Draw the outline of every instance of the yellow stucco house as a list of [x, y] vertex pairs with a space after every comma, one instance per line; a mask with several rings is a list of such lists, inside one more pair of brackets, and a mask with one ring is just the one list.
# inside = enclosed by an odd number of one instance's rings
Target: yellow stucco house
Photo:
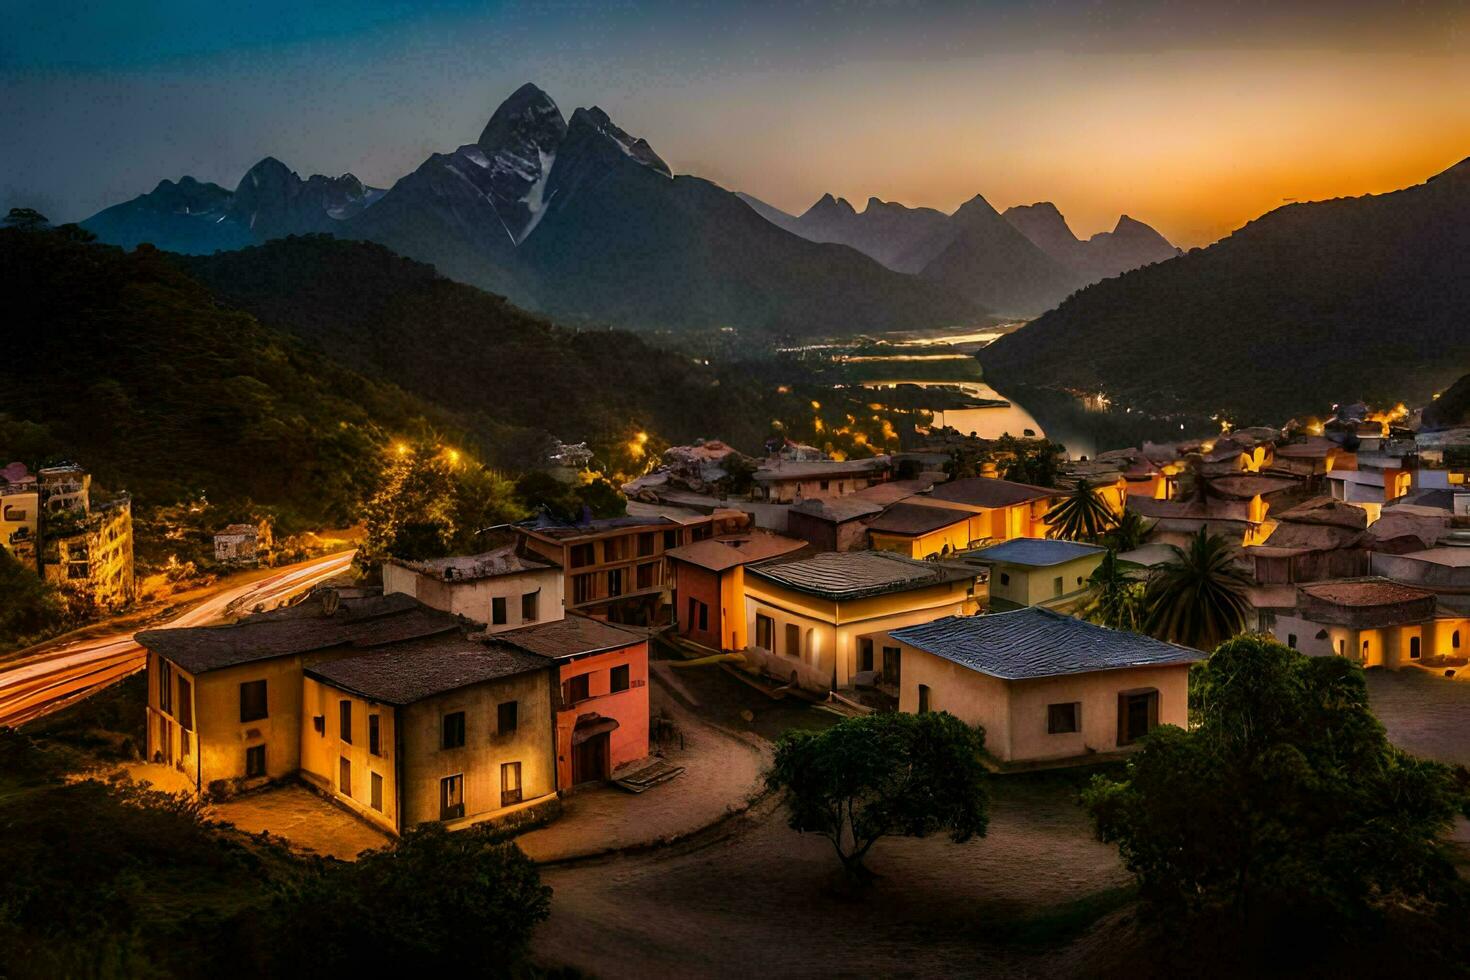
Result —
[[1370, 576], [1308, 583], [1297, 586], [1296, 608], [1274, 614], [1270, 629], [1276, 640], [1310, 655], [1340, 655], [1368, 667], [1398, 669], [1432, 661], [1462, 663], [1470, 652], [1470, 617], [1439, 606], [1438, 598], [1433, 591], [1379, 577]]
[[1109, 629], [1045, 609], [1035, 607], [981, 616], [951, 617], [891, 631], [888, 638], [902, 650], [903, 671], [898, 709], [906, 712], [946, 711], [968, 723], [985, 727], [987, 751], [1003, 765], [1053, 763], [1126, 751], [1158, 724], [1187, 724], [1189, 667], [1206, 654], [1135, 633]]
[[382, 567], [384, 594], [402, 593], [414, 597], [426, 605], [484, 624], [489, 632], [502, 631], [561, 617], [564, 606], [564, 571], [557, 561], [512, 544], [479, 554], [419, 561], [387, 560]]
[[749, 566], [744, 577], [747, 661], [773, 677], [819, 693], [851, 687], [858, 673], [874, 672], [886, 686], [896, 687], [902, 671], [896, 645], [881, 642], [886, 631], [947, 616], [973, 613], [985, 604], [985, 570], [956, 563], [919, 561], [888, 552], [824, 552], [798, 561], [777, 561]]
[[1065, 491], [1019, 483], [991, 477], [976, 477], [956, 480], [935, 486], [928, 494], [910, 501], [964, 512], [969, 515], [968, 541], [973, 542], [1045, 537], [1047, 529], [1045, 515], [1064, 497]]
[[890, 506], [867, 524], [873, 550], [888, 551], [918, 559], [943, 556], [969, 548], [971, 515], [955, 509], [912, 502], [899, 502]]
[[1044, 606], [1057, 609], [1070, 609], [1084, 598], [1089, 588], [1089, 579], [1106, 553], [1106, 549], [1098, 546], [1058, 539], [1016, 539], [973, 552], [966, 556], [966, 562], [981, 564], [989, 568], [991, 608], [995, 610], [1031, 606]]

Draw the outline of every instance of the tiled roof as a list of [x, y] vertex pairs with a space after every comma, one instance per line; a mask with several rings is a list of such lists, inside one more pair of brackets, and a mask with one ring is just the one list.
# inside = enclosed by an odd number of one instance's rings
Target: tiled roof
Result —
[[354, 602], [344, 601], [335, 613], [327, 616], [313, 600], [315, 612], [304, 615], [267, 614], [245, 618], [235, 625], [152, 630], [136, 634], [137, 643], [167, 658], [189, 673], [198, 674], [247, 663], [344, 646], [370, 648], [459, 630], [460, 621], [452, 615], [424, 607], [408, 596], [392, 595]]
[[1363, 578], [1311, 583], [1298, 586], [1301, 592], [1311, 597], [1334, 605], [1357, 607], [1386, 606], [1432, 598], [1434, 593], [1381, 578]]
[[1264, 549], [1274, 549], [1299, 553], [1336, 550], [1355, 546], [1362, 540], [1363, 532], [1355, 529], [1332, 525], [1291, 522], [1281, 522], [1275, 526], [1262, 545], [1246, 547], [1246, 555], [1259, 554], [1269, 555], [1274, 552]]
[[1099, 546], [1059, 539], [1017, 538], [967, 554], [965, 559], [986, 562], [1001, 562], [1012, 564], [1042, 567], [1060, 564], [1074, 559], [1104, 553], [1106, 549]]
[[870, 458], [840, 461], [828, 460], [798, 462], [794, 461], [779, 461], [764, 464], [754, 473], [753, 478], [756, 482], [776, 482], [788, 480], [837, 477], [847, 475], [861, 475], [885, 470], [892, 464], [889, 456], [879, 456]]
[[862, 552], [824, 552], [802, 560], [749, 568], [745, 574], [769, 580], [794, 590], [834, 600], [847, 600], [917, 589], [943, 583], [978, 578], [979, 570], [948, 563], [918, 561], [887, 552], [866, 551]]
[[1249, 522], [1249, 505], [1247, 501], [1215, 499], [1205, 501], [1195, 500], [1160, 500], [1139, 496], [1130, 496], [1126, 503], [1127, 509], [1151, 519], [1203, 520]]
[[1329, 496], [1318, 496], [1305, 501], [1274, 516], [1278, 521], [1285, 522], [1336, 526], [1361, 530], [1367, 526], [1367, 514], [1363, 509]]
[[856, 494], [843, 497], [807, 500], [792, 506], [791, 514], [803, 514], [825, 522], [840, 523], [879, 513], [883, 510], [882, 505], [861, 498]]
[[956, 480], [935, 486], [929, 493], [933, 498], [967, 505], [991, 508], [1003, 507], [1060, 495], [1061, 491], [1054, 488], [1041, 487], [992, 478], [978, 477]]
[[524, 531], [559, 540], [593, 536], [619, 530], [643, 527], [654, 528], [679, 527], [681, 522], [662, 516], [641, 517], [635, 516], [596, 519], [580, 524], [561, 523], [542, 516], [518, 526]]
[[304, 673], [341, 689], [384, 704], [405, 705], [433, 696], [475, 684], [553, 667], [553, 661], [494, 641], [482, 642], [468, 639], [456, 633], [419, 639], [362, 655], [305, 667]]
[[1249, 499], [1258, 495], [1264, 495], [1301, 486], [1301, 481], [1289, 478], [1249, 474], [1243, 474], [1216, 478], [1210, 482], [1211, 489], [1220, 495], [1240, 499]]
[[745, 536], [723, 539], [706, 539], [666, 551], [666, 556], [713, 571], [721, 571], [740, 565], [788, 554], [807, 546], [806, 542], [763, 531], [757, 531]]
[[494, 634], [494, 641], [508, 644], [528, 652], [555, 659], [560, 659], [613, 650], [647, 641], [647, 633], [635, 627], [622, 627], [575, 613], [566, 613], [565, 618]]
[[1134, 667], [1185, 664], [1203, 659], [1207, 654], [1135, 633], [1106, 628], [1043, 608], [1029, 607], [1015, 611], [968, 617], [951, 617], [890, 631], [892, 638], [970, 669], [1005, 680], [1020, 680]]
[[519, 553], [515, 545], [507, 545], [481, 554], [416, 561], [391, 560], [393, 564], [446, 581], [467, 581], [560, 567], [555, 561], [536, 555]]
[[920, 535], [956, 524], [966, 522], [969, 516], [965, 512], [950, 508], [927, 506], [917, 503], [902, 502], [893, 504], [868, 524], [869, 530], [898, 535]]

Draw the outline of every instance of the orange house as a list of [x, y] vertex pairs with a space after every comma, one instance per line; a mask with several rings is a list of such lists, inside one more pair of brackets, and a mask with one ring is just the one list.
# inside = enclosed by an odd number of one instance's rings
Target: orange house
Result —
[[564, 619], [496, 634], [496, 640], [556, 661], [560, 690], [555, 709], [557, 786], [562, 789], [611, 777], [618, 768], [649, 755], [648, 643], [646, 633], [570, 612]]

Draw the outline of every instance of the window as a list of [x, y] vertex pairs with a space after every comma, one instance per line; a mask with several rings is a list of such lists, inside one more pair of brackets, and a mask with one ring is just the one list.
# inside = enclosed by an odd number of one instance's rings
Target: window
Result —
[[352, 793], [351, 784], [351, 764], [349, 759], [345, 757], [339, 757], [339, 792], [345, 796], [351, 797]]
[[654, 588], [656, 582], [656, 572], [658, 567], [656, 561], [636, 566], [636, 589], [643, 590]]
[[1459, 629], [1452, 632], [1451, 643], [1452, 648], [1459, 649], [1461, 644], [1461, 637]]
[[382, 812], [383, 810], [383, 781], [382, 777], [379, 773], [373, 772], [370, 776], [370, 804], [373, 809]]
[[181, 727], [187, 732], [193, 729], [192, 703], [192, 686], [189, 680], [183, 677], [177, 677], [178, 703], [178, 717]]
[[1294, 650], [1297, 646], [1297, 634], [1292, 633], [1287, 636], [1287, 645]]
[[603, 562], [619, 561], [627, 558], [627, 539], [620, 537], [614, 537], [603, 540]]
[[655, 552], [656, 540], [656, 536], [655, 532], [643, 532], [638, 535], [637, 542], [637, 553], [639, 557], [645, 557], [652, 556]]
[[160, 657], [158, 661], [159, 669], [158, 697], [160, 710], [166, 713], [172, 713], [173, 683], [173, 672], [171, 664]]
[[615, 597], [621, 595], [623, 591], [623, 578], [621, 569], [608, 570], [607, 577], [607, 584], [608, 582], [607, 595], [610, 597]]
[[1000, 581], [1003, 586], [1008, 586], [1010, 583], [1010, 577], [1008, 573], [1001, 573], [1000, 577]]
[[190, 755], [192, 751], [191, 747], [192, 743], [190, 730], [181, 728], [180, 735], [181, 757], [180, 762], [182, 762], [182, 757]]
[[523, 594], [521, 598], [521, 618], [523, 623], [533, 623], [537, 621], [539, 612], [539, 590]]
[[859, 671], [872, 671], [874, 668], [874, 648], [872, 639], [864, 637], [859, 639]]
[[796, 624], [787, 624], [785, 628], [785, 643], [784, 652], [787, 656], [797, 658], [801, 657], [800, 627]]
[[325, 715], [315, 715], [313, 718], [313, 727], [319, 736], [324, 737], [325, 729]]
[[572, 567], [583, 567], [594, 563], [593, 545], [588, 543], [571, 546], [569, 559]]
[[497, 708], [497, 733], [503, 735], [516, 732], [518, 720], [518, 701], [510, 701], [499, 704]]
[[698, 628], [702, 631], [708, 631], [708, 605], [702, 602], [699, 605]]
[[1337, 648], [1338, 655], [1345, 656], [1345, 640], [1339, 638]]
[[1421, 655], [1421, 639], [1417, 636], [1410, 637], [1409, 654], [1410, 659], [1419, 659]]
[[465, 713], [461, 711], [445, 714], [442, 719], [442, 739], [441, 748], [446, 749], [451, 749], [463, 747], [465, 743]]
[[703, 524], [693, 528], [692, 535], [693, 541], [699, 541], [708, 539], [713, 536], [713, 528], [708, 524]]
[[593, 575], [589, 573], [574, 576], [572, 581], [573, 589], [573, 604], [584, 604], [591, 601], [594, 597], [594, 588]]
[[581, 674], [568, 679], [564, 684], [563, 691], [563, 699], [565, 704], [573, 704], [589, 698], [589, 674]]
[[382, 756], [381, 744], [380, 718], [379, 714], [369, 714], [368, 719], [368, 751], [375, 756]]
[[885, 646], [882, 650], [882, 679], [883, 683], [896, 686], [900, 683], [901, 667], [901, 648]]
[[464, 816], [463, 785], [463, 774], [456, 774], [441, 779], [441, 821]]
[[11, 522], [23, 522], [27, 520], [27, 511], [12, 505], [5, 505], [3, 513], [3, 520]]
[[266, 748], [264, 744], [247, 747], [245, 754], [245, 774], [246, 778], [260, 777], [266, 775]]
[[240, 719], [241, 723], [268, 718], [267, 680], [262, 680], [240, 683]]
[[352, 705], [350, 700], [343, 699], [339, 701], [339, 734], [342, 741], [348, 744], [352, 744]]
[[699, 601], [693, 598], [689, 598], [687, 602], [688, 608], [688, 616], [685, 624], [686, 630], [688, 630], [696, 628], [697, 618], [697, 610], [699, 605]]
[[663, 544], [664, 550], [669, 550], [677, 547], [679, 543], [677, 531], [670, 530], [663, 532]]
[[774, 623], [773, 619], [762, 614], [756, 614], [756, 646], [760, 649], [770, 652], [774, 652]]
[[1058, 575], [1054, 580], [1053, 587], [1055, 596], [1061, 596], [1064, 591], [1064, 578]]
[[1047, 709], [1047, 728], [1048, 734], [1066, 734], [1080, 732], [1080, 702], [1067, 702], [1069, 703], [1048, 704]]
[[610, 688], [611, 692], [618, 692], [628, 690], [629, 686], [629, 680], [630, 668], [627, 664], [613, 667], [610, 672]]
[[830, 488], [830, 482], [827, 480], [820, 480], [820, 491], [828, 491]]
[[522, 802], [521, 766], [519, 762], [501, 764], [501, 806], [508, 806]]
[[931, 690], [929, 686], [920, 684], [918, 687], [918, 713], [922, 714], [930, 711]]
[[502, 596], [497, 596], [492, 598], [492, 605], [491, 609], [492, 625], [505, 625], [507, 622], [507, 607], [506, 598]]
[[1158, 724], [1158, 690], [1133, 691], [1119, 693], [1118, 710], [1118, 734], [1117, 741], [1120, 746], [1130, 744], [1143, 737]]

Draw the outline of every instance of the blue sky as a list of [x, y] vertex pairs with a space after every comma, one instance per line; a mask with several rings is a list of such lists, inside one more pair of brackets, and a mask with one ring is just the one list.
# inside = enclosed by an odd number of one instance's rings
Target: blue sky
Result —
[[1082, 234], [1106, 229], [1125, 211], [1187, 245], [1208, 241], [1284, 199], [1383, 190], [1422, 179], [1470, 154], [1470, 37], [1464, 3], [1284, 3], [1133, 0], [1117, 3], [925, 2], [921, 0], [817, 0], [748, 4], [646, 0], [474, 3], [449, 1], [221, 4], [0, 1], [0, 206], [31, 204], [59, 220], [76, 219], [186, 173], [230, 186], [260, 157], [273, 154], [303, 174], [353, 172], [369, 183], [387, 186], [429, 154], [473, 140], [499, 100], [528, 79], [544, 87], [564, 109], [599, 103], [627, 130], [646, 137], [673, 166], [799, 211], [826, 190], [864, 202], [869, 195], [950, 209], [978, 191], [999, 206], [1053, 199]]

